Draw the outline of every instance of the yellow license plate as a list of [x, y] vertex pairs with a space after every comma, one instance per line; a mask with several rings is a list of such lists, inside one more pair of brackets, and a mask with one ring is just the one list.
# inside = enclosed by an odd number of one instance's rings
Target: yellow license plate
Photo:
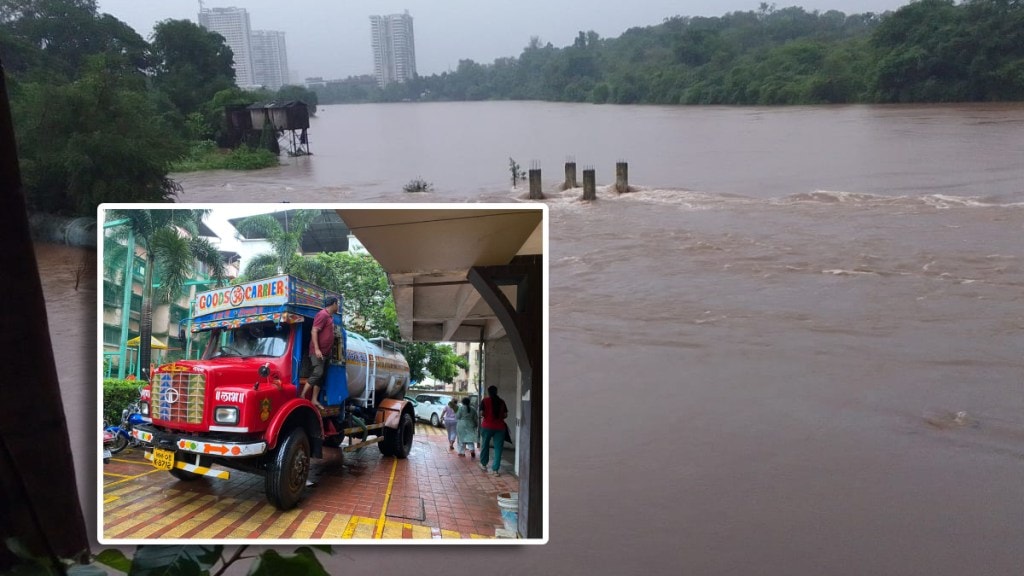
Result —
[[154, 447], [152, 463], [157, 469], [164, 470], [172, 470], [174, 467], [174, 452], [155, 448]]

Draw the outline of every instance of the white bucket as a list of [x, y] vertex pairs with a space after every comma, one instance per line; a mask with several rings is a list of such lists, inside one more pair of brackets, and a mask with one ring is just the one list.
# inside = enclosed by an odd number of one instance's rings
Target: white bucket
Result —
[[500, 493], [497, 498], [502, 519], [504, 524], [504, 528], [514, 533], [517, 532], [518, 516], [518, 492], [512, 492], [508, 493]]

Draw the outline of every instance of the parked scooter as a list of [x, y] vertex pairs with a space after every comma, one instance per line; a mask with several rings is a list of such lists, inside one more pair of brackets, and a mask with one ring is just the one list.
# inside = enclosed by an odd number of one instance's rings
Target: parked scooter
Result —
[[103, 464], [109, 464], [112, 457], [111, 447], [114, 443], [118, 436], [107, 429], [104, 429], [103, 434]]
[[[122, 411], [122, 418], [119, 426], [107, 426], [104, 430], [104, 443], [105, 449], [109, 449], [111, 455], [116, 454], [122, 451], [129, 446], [137, 447], [142, 444], [130, 434], [136, 425], [144, 422], [140, 409], [139, 403], [135, 402], [127, 408]], [[107, 433], [112, 434], [113, 438], [108, 448], [106, 440]]]

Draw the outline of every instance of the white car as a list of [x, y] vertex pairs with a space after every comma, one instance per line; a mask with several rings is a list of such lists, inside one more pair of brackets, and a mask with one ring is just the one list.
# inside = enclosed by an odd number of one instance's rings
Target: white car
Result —
[[416, 395], [413, 399], [418, 403], [414, 408], [416, 419], [428, 421], [435, 427], [443, 425], [441, 414], [444, 408], [452, 398], [452, 396], [441, 394], [428, 393]]

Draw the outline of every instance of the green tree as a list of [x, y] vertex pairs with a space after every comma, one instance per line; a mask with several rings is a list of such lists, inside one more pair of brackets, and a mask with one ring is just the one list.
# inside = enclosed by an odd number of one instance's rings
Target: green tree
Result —
[[155, 87], [167, 95], [182, 114], [199, 111], [202, 104], [212, 99], [220, 91], [234, 87], [233, 53], [219, 34], [209, 31], [187, 20], [165, 20], [155, 25], [152, 40], [152, 54], [155, 63], [153, 81]]
[[394, 341], [399, 340], [397, 315], [385, 272], [370, 255], [363, 253], [346, 253], [321, 253], [316, 256], [320, 269], [330, 271], [322, 278], [315, 278], [315, 282], [331, 283], [330, 287], [344, 295], [344, 313], [347, 327], [367, 337], [384, 337]]
[[23, 83], [13, 104], [26, 190], [33, 209], [69, 214], [93, 214], [99, 202], [160, 202], [170, 200], [178, 190], [178, 185], [167, 177], [167, 164], [183, 152], [183, 142], [173, 137], [173, 133], [159, 117], [145, 91], [142, 78], [111, 62], [118, 57], [100, 55], [90, 57], [80, 80], [69, 84]]
[[[107, 213], [108, 221], [126, 220], [125, 225], [114, 228], [116, 237], [127, 234], [129, 228], [134, 234], [135, 243], [144, 249], [146, 257], [140, 325], [140, 337], [139, 358], [143, 379], [148, 381], [151, 355], [152, 319], [153, 299], [158, 298], [161, 302], [168, 303], [180, 294], [186, 280], [191, 276], [197, 262], [206, 264], [219, 285], [223, 280], [225, 271], [223, 261], [219, 252], [208, 240], [199, 236], [198, 226], [209, 210], [168, 209], [112, 210]], [[154, 287], [154, 277], [160, 278], [159, 289]]]
[[303, 86], [289, 85], [284, 85], [276, 93], [276, 99], [283, 101], [299, 100], [307, 104], [311, 116], [315, 115], [316, 109], [319, 103], [319, 98], [316, 92]]
[[447, 383], [452, 383], [458, 374], [459, 369], [466, 370], [469, 368], [468, 361], [461, 356], [457, 355], [450, 345], [439, 344], [432, 347], [429, 351], [426, 358], [426, 369], [431, 375], [436, 380]]
[[429, 375], [440, 381], [453, 382], [459, 367], [468, 368], [464, 359], [454, 354], [450, 346], [427, 342], [401, 342], [395, 305], [386, 273], [369, 254], [336, 253], [320, 253], [315, 258], [316, 265], [305, 279], [340, 293], [344, 296], [344, 307], [342, 311], [348, 329], [367, 337], [383, 337], [398, 342], [409, 365], [411, 381], [418, 382], [423, 380]]
[[78, 77], [89, 57], [98, 54], [118, 55], [126, 65], [139, 71], [149, 68], [146, 42], [126, 24], [107, 14], [98, 15], [95, 0], [0, 0], [0, 47], [9, 46], [15, 57], [8, 60], [8, 51], [4, 49], [4, 60], [9, 72], [18, 76], [32, 75], [37, 80], [43, 77], [55, 79], [71, 80]]

